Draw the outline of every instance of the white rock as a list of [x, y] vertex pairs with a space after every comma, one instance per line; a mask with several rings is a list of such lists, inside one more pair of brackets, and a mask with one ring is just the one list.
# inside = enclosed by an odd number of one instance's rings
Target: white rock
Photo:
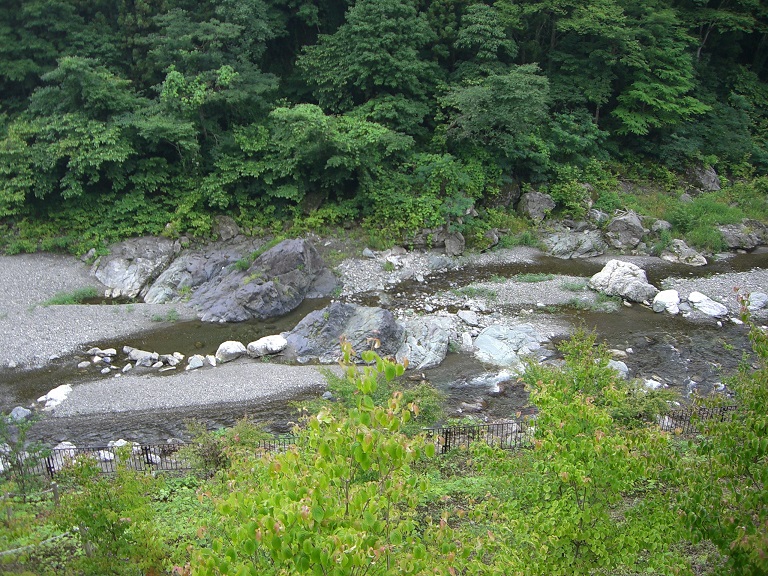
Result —
[[651, 390], [656, 390], [667, 387], [666, 385], [658, 381], [651, 379], [644, 379], [642, 383], [645, 388]]
[[618, 373], [621, 378], [626, 379], [629, 373], [629, 369], [627, 365], [623, 362], [618, 360], [608, 360], [608, 367], [612, 368]]
[[237, 359], [247, 353], [247, 350], [245, 345], [238, 341], [225, 341], [219, 346], [215, 355], [218, 360], [223, 363]]
[[216, 367], [217, 365], [217, 359], [215, 356], [211, 355], [206, 355], [205, 359], [212, 367]]
[[247, 352], [249, 356], [254, 358], [266, 355], [276, 354], [281, 352], [286, 348], [288, 343], [286, 338], [281, 335], [269, 335], [261, 338], [248, 344], [247, 348]]
[[589, 288], [610, 295], [620, 296], [626, 300], [637, 302], [643, 302], [652, 300], [658, 292], [656, 288], [648, 283], [645, 271], [636, 265], [631, 263], [618, 260], [610, 260], [601, 271], [594, 275], [589, 282]]
[[657, 294], [654, 298], [652, 307], [655, 312], [659, 313], [665, 311], [672, 315], [677, 315], [679, 312], [679, 308], [680, 298], [677, 290], [663, 290]]
[[88, 361], [82, 361], [77, 364], [77, 368], [80, 369], [85, 369], [90, 367], [91, 365], [92, 364]]
[[72, 386], [68, 384], [63, 384], [53, 389], [37, 400], [40, 403], [45, 403], [44, 410], [50, 410], [62, 403], [72, 391]]
[[192, 370], [200, 368], [204, 366], [205, 362], [205, 358], [201, 355], [193, 355], [188, 359], [188, 363], [185, 370]]
[[125, 373], [126, 373], [133, 369], [133, 365], [129, 363], [122, 368], [122, 372]]
[[723, 317], [728, 315], [728, 308], [722, 304], [715, 301], [700, 292], [692, 292], [688, 297], [688, 302], [696, 309], [709, 316], [716, 317]]
[[100, 370], [101, 374], [107, 374], [111, 372], [111, 370], [109, 367], [105, 367]]
[[768, 306], [768, 294], [761, 292], [754, 292], [749, 295], [747, 305], [748, 311], [754, 312]]

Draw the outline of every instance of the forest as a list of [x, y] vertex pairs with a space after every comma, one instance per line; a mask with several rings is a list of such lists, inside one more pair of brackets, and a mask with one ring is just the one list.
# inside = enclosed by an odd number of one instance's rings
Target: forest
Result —
[[550, 192], [563, 213], [581, 217], [588, 205], [610, 210], [624, 205], [617, 180], [668, 182], [692, 167], [713, 167], [726, 182], [757, 181], [768, 169], [767, 141], [768, 5], [758, 0], [495, 0], [319, 0], [6, 0], [0, 7], [0, 219], [6, 252], [62, 249], [77, 253], [132, 235], [210, 236], [214, 215], [227, 214], [252, 233], [315, 230], [353, 223], [363, 227], [372, 246], [407, 241], [417, 230], [448, 225], [466, 234], [468, 244], [482, 244], [483, 231], [501, 225], [521, 189]]

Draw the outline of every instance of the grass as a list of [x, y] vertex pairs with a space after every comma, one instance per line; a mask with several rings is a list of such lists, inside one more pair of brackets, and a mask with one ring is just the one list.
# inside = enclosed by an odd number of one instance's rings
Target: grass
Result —
[[98, 297], [99, 293], [95, 287], [86, 287], [67, 292], [56, 293], [56, 295], [42, 303], [43, 306], [62, 305], [72, 305], [81, 304], [86, 300]]
[[555, 278], [555, 274], [543, 273], [523, 273], [512, 276], [511, 279], [517, 282], [526, 283], [536, 283], [543, 282], [551, 280]]
[[497, 292], [489, 288], [472, 286], [464, 287], [452, 290], [454, 294], [471, 298], [482, 297], [491, 300], [495, 300], [498, 296]]
[[578, 281], [564, 281], [560, 284], [562, 289], [570, 292], [581, 292], [587, 290], [588, 282], [584, 280]]
[[151, 316], [151, 321], [156, 322], [174, 322], [178, 321], [180, 317], [178, 311], [174, 308], [167, 310], [166, 315], [160, 314], [155, 314]]

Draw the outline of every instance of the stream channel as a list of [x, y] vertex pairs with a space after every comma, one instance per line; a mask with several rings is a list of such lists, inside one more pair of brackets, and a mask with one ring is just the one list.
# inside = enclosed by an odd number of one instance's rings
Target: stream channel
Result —
[[[714, 320], [697, 322], [654, 312], [638, 305], [608, 313], [571, 309], [567, 307], [523, 313], [523, 307], [512, 302], [499, 303], [499, 308], [520, 323], [565, 326], [561, 334], [555, 334], [551, 347], [579, 325], [593, 331], [613, 349], [632, 351], [623, 361], [630, 367], [630, 376], [661, 379], [679, 394], [682, 403], [694, 392], [706, 394], [735, 371], [749, 345], [746, 328], [724, 321], [720, 327]], [[253, 404], [221, 405], [149, 412], [130, 412], [70, 417], [44, 417], [31, 428], [29, 438], [51, 445], [66, 439], [82, 446], [100, 446], [119, 438], [146, 443], [166, 442], [168, 438], [188, 438], [187, 423], [196, 420], [211, 429], [229, 425], [246, 416], [276, 433], [288, 432], [298, 417], [297, 405], [321, 395], [322, 389], [300, 395]], [[445, 394], [446, 415], [457, 416], [462, 404], [483, 405], [481, 412], [472, 415], [482, 421], [507, 418], [530, 410], [526, 390], [512, 378], [499, 394], [498, 383], [507, 379], [498, 368], [482, 364], [469, 354], [450, 351], [442, 365], [424, 372], [428, 380]], [[328, 300], [309, 300], [291, 314], [271, 321], [228, 324], [192, 322], [178, 322], [124, 338], [119, 342], [94, 342], [93, 346], [122, 348], [125, 344], [147, 350], [178, 351], [184, 354], [213, 354], [221, 342], [232, 339], [247, 343], [264, 336], [290, 330], [310, 311], [327, 306]], [[459, 270], [429, 277], [425, 283], [407, 282], [394, 286], [385, 293], [357, 295], [353, 300], [371, 305], [385, 304], [391, 310], [404, 310], [434, 294], [491, 278], [527, 273], [543, 273], [583, 277], [585, 281], [602, 268], [603, 262], [584, 260], [561, 260], [541, 255], [535, 262]], [[76, 369], [77, 358], [62, 358], [41, 369], [13, 374], [0, 374], [0, 406], [5, 412], [18, 405], [24, 406], [58, 385], [66, 383], [73, 385], [92, 379]], [[658, 287], [665, 277], [701, 277], [768, 267], [768, 250], [764, 249], [748, 254], [739, 254], [698, 269], [659, 262], [646, 268], [650, 282]], [[156, 375], [158, 385], [162, 385], [163, 375]]]

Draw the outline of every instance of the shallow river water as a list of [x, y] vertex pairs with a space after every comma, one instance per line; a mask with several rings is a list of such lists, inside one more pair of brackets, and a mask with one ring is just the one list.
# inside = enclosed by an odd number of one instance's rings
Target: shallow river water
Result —
[[[559, 323], [593, 330], [612, 348], [632, 351], [625, 360], [631, 375], [662, 379], [678, 392], [683, 402], [693, 390], [704, 394], [734, 371], [749, 345], [744, 327], [726, 323], [720, 328], [713, 322], [696, 323], [660, 314], [636, 306], [609, 313], [569, 310], [553, 312]], [[318, 395], [323, 391], [313, 391], [300, 396], [251, 405], [230, 405], [157, 412], [137, 412], [70, 418], [45, 418], [35, 425], [29, 436], [52, 443], [67, 439], [81, 445], [101, 445], [118, 438], [144, 442], [163, 442], [172, 437], [185, 437], [187, 421], [196, 420], [211, 428], [230, 425], [243, 416], [267, 424], [273, 432], [286, 432], [298, 416], [295, 406]], [[462, 404], [483, 405], [478, 417], [489, 419], [507, 418], [528, 408], [527, 395], [521, 386], [510, 382], [498, 389], [498, 382], [507, 378], [466, 354], [450, 353], [440, 366], [426, 372], [426, 378], [445, 394], [447, 415], [458, 415]], [[289, 330], [310, 311], [324, 307], [327, 301], [308, 301], [290, 315], [273, 321], [232, 324], [182, 322], [125, 338], [121, 343], [148, 350], [179, 351], [186, 355], [197, 353], [213, 354], [220, 343], [226, 340], [252, 341], [262, 336]], [[589, 277], [601, 269], [601, 264], [542, 257], [534, 263], [463, 270], [428, 279], [426, 283], [415, 282], [398, 285], [385, 298], [393, 308], [407, 308], [410, 302], [431, 293], [500, 275], [539, 272]], [[16, 405], [25, 405], [59, 384], [82, 382], [84, 378], [75, 368], [73, 359], [63, 359], [41, 370], [0, 377], [0, 402], [4, 411]], [[748, 255], [739, 255], [703, 268], [693, 268], [663, 264], [648, 268], [649, 280], [657, 286], [667, 276], [706, 275], [768, 267], [768, 250]], [[538, 316], [527, 318], [521, 315], [519, 322], [535, 321]], [[115, 346], [115, 342], [93, 343], [102, 347]]]

